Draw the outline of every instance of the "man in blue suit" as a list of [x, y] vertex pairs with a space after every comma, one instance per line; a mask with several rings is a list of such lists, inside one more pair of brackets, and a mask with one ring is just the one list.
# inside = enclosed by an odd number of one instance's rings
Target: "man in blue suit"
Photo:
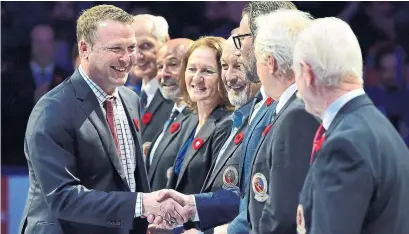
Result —
[[315, 136], [313, 148], [310, 161], [311, 165], [301, 193], [296, 217], [298, 233], [326, 234], [330, 233], [367, 234], [394, 234], [409, 233], [409, 225], [407, 214], [409, 207], [409, 151], [404, 142], [388, 119], [377, 109], [363, 90], [361, 50], [357, 38], [348, 24], [336, 18], [323, 18], [313, 22], [311, 26], [301, 33], [293, 53], [296, 77], [296, 84], [308, 112], [321, 117], [323, 121]]

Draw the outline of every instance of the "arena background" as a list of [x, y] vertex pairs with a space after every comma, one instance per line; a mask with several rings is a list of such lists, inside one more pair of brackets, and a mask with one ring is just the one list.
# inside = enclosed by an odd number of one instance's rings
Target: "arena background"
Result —
[[[23, 104], [33, 100], [26, 95], [25, 86], [16, 86], [25, 78], [22, 72], [29, 64], [31, 57], [31, 30], [38, 24], [49, 24], [54, 30], [54, 41], [48, 45], [54, 52], [54, 63], [69, 73], [73, 72], [72, 53], [76, 40], [75, 28], [77, 17], [82, 10], [98, 4], [113, 4], [133, 14], [141, 14], [145, 13], [164, 16], [168, 22], [171, 38], [185, 37], [195, 39], [208, 34], [227, 38], [232, 30], [238, 26], [241, 16], [241, 11], [246, 2], [130, 2], [5, 2], [1, 1], [1, 8], [1, 157], [2, 163], [1, 194], [1, 234], [17, 233], [28, 190], [27, 168], [23, 150], [24, 133], [28, 117], [32, 107]], [[409, 2], [294, 2], [299, 9], [310, 13], [315, 17], [335, 16], [343, 19], [349, 23], [359, 39], [365, 60], [364, 78], [366, 91], [378, 107], [390, 120], [399, 131], [409, 146], [409, 81], [408, 77], [409, 67], [407, 56], [409, 41]]]

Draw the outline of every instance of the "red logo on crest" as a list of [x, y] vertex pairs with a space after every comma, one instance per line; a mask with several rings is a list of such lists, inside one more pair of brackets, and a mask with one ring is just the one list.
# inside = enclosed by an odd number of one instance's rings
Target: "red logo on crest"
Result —
[[135, 118], [133, 118], [133, 122], [137, 131], [139, 131], [140, 127], [139, 125], [139, 121]]

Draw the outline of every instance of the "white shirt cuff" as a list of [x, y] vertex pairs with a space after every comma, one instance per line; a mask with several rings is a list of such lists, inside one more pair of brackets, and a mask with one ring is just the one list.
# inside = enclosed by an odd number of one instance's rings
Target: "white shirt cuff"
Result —
[[134, 217], [136, 218], [142, 216], [143, 212], [142, 210], [143, 198], [143, 193], [139, 193], [141, 192], [137, 193], [136, 203], [135, 208], [135, 215]]
[[193, 196], [193, 200], [196, 212], [195, 211], [195, 216], [193, 221], [196, 222], [200, 221], [197, 209], [195, 198], [194, 194]]

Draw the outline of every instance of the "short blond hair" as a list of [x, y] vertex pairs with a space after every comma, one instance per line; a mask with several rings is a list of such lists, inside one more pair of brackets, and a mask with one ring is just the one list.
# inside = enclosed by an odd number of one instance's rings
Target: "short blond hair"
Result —
[[92, 45], [95, 41], [95, 34], [98, 28], [98, 23], [107, 20], [111, 20], [131, 25], [133, 21], [133, 17], [122, 9], [112, 5], [98, 5], [83, 11], [79, 17], [77, 21], [77, 42], [84, 40]]
[[160, 16], [156, 16], [148, 14], [141, 14], [133, 17], [134, 19], [135, 24], [137, 21], [144, 20], [148, 21], [150, 24], [150, 31], [153, 37], [154, 37], [162, 44], [166, 42], [169, 38], [169, 27], [168, 23], [164, 17]]

